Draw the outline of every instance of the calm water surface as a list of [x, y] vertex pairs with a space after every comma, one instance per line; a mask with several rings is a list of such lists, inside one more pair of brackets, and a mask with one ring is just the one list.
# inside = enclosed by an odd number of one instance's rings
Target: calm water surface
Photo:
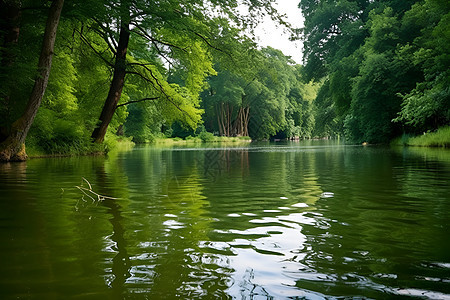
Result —
[[[450, 150], [405, 148], [395, 149], [343, 145], [327, 142], [302, 143], [254, 144], [227, 147], [215, 145], [199, 147], [137, 147], [128, 152], [102, 157], [35, 159], [22, 163], [0, 165], [0, 299], [6, 299], [264, 299], [303, 299], [368, 298], [379, 299], [406, 298], [450, 299]], [[86, 178], [96, 193], [116, 198], [99, 201], [96, 195], [86, 196], [75, 186], [90, 187], [82, 178]]]

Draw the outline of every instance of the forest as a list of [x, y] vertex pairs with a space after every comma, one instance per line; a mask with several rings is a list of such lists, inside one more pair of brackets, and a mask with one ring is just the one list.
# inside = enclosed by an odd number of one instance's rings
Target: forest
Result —
[[[74, 1], [0, 0], [0, 161], [26, 160], [27, 153], [62, 155], [104, 152], [118, 140], [128, 139], [137, 143], [148, 142], [160, 137], [190, 138], [198, 136], [205, 140], [212, 136], [242, 137], [249, 136], [252, 140], [342, 137], [353, 143], [386, 143], [399, 136], [431, 132], [450, 124], [450, 3], [445, 0], [404, 1], [396, 0], [336, 0], [300, 0], [299, 5], [305, 19], [304, 28], [292, 28], [276, 10], [276, 1], [234, 0], [184, 1], [108, 0]], [[267, 15], [291, 32], [292, 37], [304, 40], [304, 62], [301, 66], [277, 49], [259, 47], [255, 40], [254, 27]]]

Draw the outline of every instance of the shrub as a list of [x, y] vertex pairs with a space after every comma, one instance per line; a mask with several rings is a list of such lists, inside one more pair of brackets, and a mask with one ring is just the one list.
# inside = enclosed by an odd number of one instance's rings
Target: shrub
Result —
[[214, 141], [215, 138], [213, 134], [209, 132], [205, 131], [203, 131], [197, 136], [204, 142], [210, 142]]

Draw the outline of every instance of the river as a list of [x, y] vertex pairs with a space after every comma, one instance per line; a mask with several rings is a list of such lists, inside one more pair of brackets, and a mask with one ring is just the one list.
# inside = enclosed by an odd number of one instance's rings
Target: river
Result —
[[292, 299], [333, 299], [337, 298], [410, 299], [417, 297], [432, 299], [450, 299], [450, 151], [445, 149], [368, 147], [347, 145], [328, 141], [257, 143], [239, 145], [145, 146], [103, 157], [80, 157], [32, 159], [25, 163], [0, 164], [0, 299]]

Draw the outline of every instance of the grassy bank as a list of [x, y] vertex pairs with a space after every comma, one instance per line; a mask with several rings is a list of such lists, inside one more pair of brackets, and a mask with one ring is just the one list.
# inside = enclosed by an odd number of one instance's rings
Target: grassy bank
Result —
[[199, 136], [195, 137], [189, 136], [184, 139], [180, 138], [156, 138], [152, 143], [159, 144], [179, 144], [200, 143], [240, 143], [244, 142], [246, 143], [251, 142], [251, 137], [221, 137], [215, 136], [211, 134], [204, 135], [200, 134]]
[[430, 133], [426, 133], [422, 135], [413, 137], [413, 136], [405, 135], [395, 140], [390, 144], [400, 146], [398, 145], [408, 146], [431, 147], [443, 147], [450, 148], [450, 127], [443, 127], [434, 132]]
[[47, 145], [43, 147], [31, 141], [26, 143], [26, 152], [29, 158], [50, 157], [63, 157], [74, 156], [97, 155], [111, 154], [133, 148], [135, 144], [131, 140], [131, 138], [126, 138], [114, 136], [107, 136], [103, 144], [98, 144], [87, 142], [56, 143], [52, 145]]
[[[96, 155], [114, 155], [119, 152], [128, 150], [133, 148], [135, 144], [132, 142], [132, 138], [120, 137], [107, 134], [104, 144], [95, 144], [85, 141], [80, 142], [74, 141], [67, 142], [59, 141], [56, 143], [48, 144], [43, 147], [35, 142], [31, 138], [26, 145], [26, 152], [29, 158], [48, 157], [62, 157], [73, 156]], [[210, 133], [204, 132], [195, 137], [189, 136], [185, 139], [179, 138], [164, 138], [162, 137], [156, 138], [148, 142], [151, 144], [161, 144], [165, 145], [184, 144], [218, 143], [246, 143], [251, 142], [251, 137], [217, 137]]]

